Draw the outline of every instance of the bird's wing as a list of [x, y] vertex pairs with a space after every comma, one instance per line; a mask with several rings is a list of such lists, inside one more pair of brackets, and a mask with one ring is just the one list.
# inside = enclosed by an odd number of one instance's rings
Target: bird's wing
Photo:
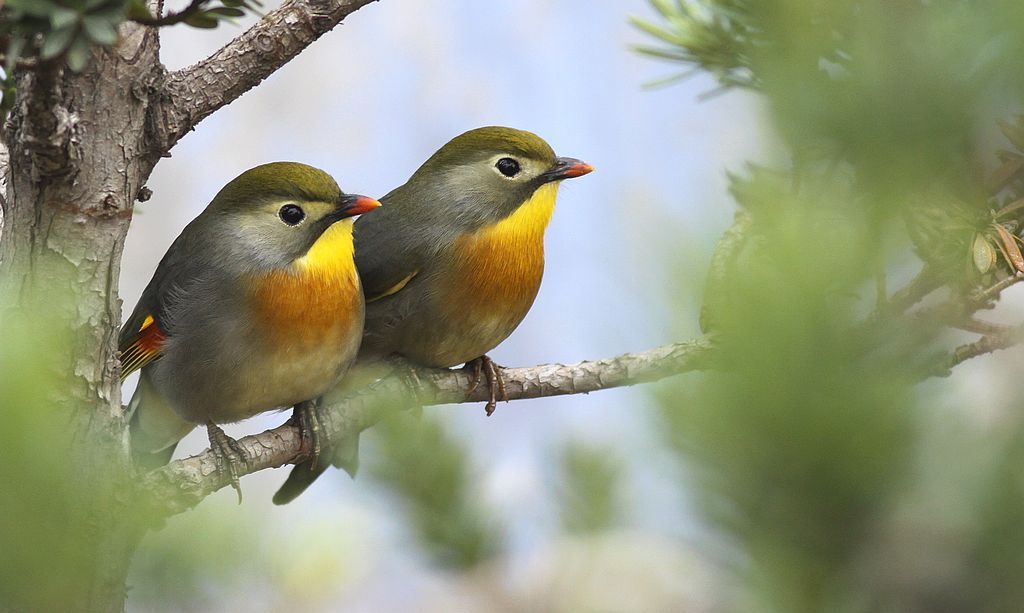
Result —
[[119, 354], [122, 366], [121, 377], [122, 381], [133, 372], [140, 369], [160, 357], [169, 333], [167, 322], [169, 318], [168, 310], [173, 308], [174, 303], [183, 300], [186, 289], [204, 276], [206, 261], [197, 250], [198, 234], [193, 225], [189, 225], [172, 244], [158, 266], [156, 272], [140, 298], [134, 310], [121, 328], [119, 336]]
[[421, 270], [430, 257], [430, 246], [426, 236], [415, 227], [402, 221], [400, 208], [396, 207], [389, 209], [386, 205], [362, 217], [355, 223], [356, 262], [366, 299], [370, 303], [395, 294], [403, 289]]
[[159, 357], [166, 339], [165, 335], [152, 316], [147, 315], [138, 330], [119, 344], [119, 357], [122, 365], [121, 376], [122, 383], [132, 372], [140, 369]]

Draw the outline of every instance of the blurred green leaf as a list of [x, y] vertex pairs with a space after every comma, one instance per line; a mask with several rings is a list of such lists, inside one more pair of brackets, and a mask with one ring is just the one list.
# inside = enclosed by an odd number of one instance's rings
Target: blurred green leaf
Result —
[[92, 43], [84, 33], [80, 33], [73, 41], [68, 49], [66, 60], [69, 68], [75, 72], [80, 72], [87, 66], [91, 57]]
[[7, 0], [6, 7], [29, 16], [41, 18], [49, 18], [51, 14], [60, 9], [59, 5], [52, 0]]
[[501, 527], [499, 523], [479, 501], [473, 489], [473, 472], [468, 454], [463, 443], [448, 434], [441, 420], [427, 412], [418, 418], [403, 413], [391, 415], [371, 430], [371, 440], [378, 444], [371, 455], [369, 471], [372, 478], [386, 486], [400, 499], [413, 532], [426, 551], [440, 564], [457, 569], [469, 569], [496, 554], [500, 546]]
[[85, 30], [92, 42], [105, 46], [113, 45], [117, 40], [118, 36], [115, 25], [107, 20], [95, 17], [85, 17], [82, 22]]
[[51, 59], [65, 52], [75, 38], [78, 32], [77, 24], [50, 31], [46, 37], [40, 52], [41, 59]]
[[81, 16], [78, 11], [66, 8], [56, 8], [50, 15], [50, 20], [53, 30], [59, 30], [71, 26], [79, 22]]
[[620, 516], [619, 497], [623, 467], [611, 448], [601, 447], [570, 440], [563, 445], [560, 455], [561, 476], [559, 494], [561, 524], [567, 532], [581, 534], [594, 533], [607, 530], [614, 526]]
[[190, 26], [203, 29], [210, 29], [218, 27], [218, 20], [205, 14], [205, 12], [199, 12], [185, 19], [184, 23]]
[[206, 10], [205, 14], [226, 18], [237, 18], [242, 17], [246, 14], [243, 10], [236, 8], [224, 6]]

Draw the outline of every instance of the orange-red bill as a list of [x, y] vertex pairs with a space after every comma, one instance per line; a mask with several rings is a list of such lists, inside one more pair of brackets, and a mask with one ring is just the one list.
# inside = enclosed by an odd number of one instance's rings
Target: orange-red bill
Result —
[[344, 210], [347, 216], [351, 216], [363, 214], [381, 206], [380, 202], [373, 198], [366, 196], [354, 194], [347, 194], [345, 197], [347, 205]]
[[563, 176], [566, 178], [573, 178], [585, 175], [590, 173], [595, 169], [590, 164], [580, 161], [566, 168], [563, 172]]
[[566, 157], [560, 157], [555, 160], [554, 166], [544, 174], [545, 178], [549, 181], [557, 181], [565, 179], [579, 177], [588, 174], [594, 170], [593, 166], [578, 159]]

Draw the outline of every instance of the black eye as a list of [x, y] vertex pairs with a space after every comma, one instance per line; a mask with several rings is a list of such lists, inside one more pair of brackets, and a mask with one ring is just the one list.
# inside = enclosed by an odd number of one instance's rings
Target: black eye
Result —
[[294, 204], [286, 204], [279, 209], [279, 216], [284, 223], [291, 226], [297, 225], [303, 221], [306, 215], [302, 208]]
[[521, 169], [520, 164], [515, 160], [509, 157], [505, 157], [498, 160], [495, 166], [504, 176], [512, 178], [519, 173]]

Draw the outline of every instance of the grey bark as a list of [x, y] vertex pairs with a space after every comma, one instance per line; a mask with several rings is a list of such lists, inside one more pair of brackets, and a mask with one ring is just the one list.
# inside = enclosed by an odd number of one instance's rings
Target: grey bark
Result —
[[[548, 364], [525, 368], [501, 368], [509, 400], [516, 400], [586, 393], [652, 381], [684, 372], [707, 369], [712, 365], [715, 349], [710, 339], [701, 338], [640, 352], [568, 365]], [[370, 427], [388, 412], [414, 407], [454, 403], [485, 402], [489, 393], [484, 384], [469, 393], [472, 376], [466, 370], [430, 369], [417, 368], [414, 372], [384, 378], [348, 396], [340, 398], [325, 406], [324, 424], [326, 440], [342, 440]], [[219, 464], [216, 456], [208, 450], [200, 454], [173, 462], [147, 476], [143, 485], [153, 506], [149, 515], [157, 520], [192, 508], [208, 495], [230, 484], [226, 467]], [[238, 440], [248, 456], [246, 465], [240, 474], [250, 474], [264, 469], [299, 463], [309, 459], [309, 450], [304, 448], [297, 428], [289, 422], [280, 427]]]
[[66, 522], [56, 527], [68, 551], [53, 551], [54, 565], [38, 583], [53, 588], [16, 607], [31, 610], [119, 611], [124, 609], [125, 579], [131, 558], [145, 527], [137, 519], [137, 481], [131, 473], [125, 420], [121, 403], [116, 341], [122, 307], [116, 291], [123, 245], [135, 201], [158, 160], [197, 123], [250, 89], [355, 10], [372, 0], [289, 0], [213, 56], [190, 69], [167, 75], [159, 60], [158, 30], [131, 23], [122, 24], [120, 41], [112, 48], [94, 51], [92, 63], [79, 75], [53, 61], [15, 70], [19, 95], [1, 136], [10, 160], [0, 157], [0, 175], [3, 179], [0, 213], [0, 319], [7, 327], [44, 313], [47, 327], [72, 341], [59, 366], [59, 384], [49, 391], [48, 405], [37, 410], [53, 413], [62, 433], [53, 448], [65, 458], [69, 477], [75, 484], [76, 499], [67, 501]]
[[51, 406], [38, 409], [63, 412], [67, 435], [54, 443], [81, 495], [67, 503], [66, 523], [51, 528], [60, 533], [66, 550], [53, 552], [52, 574], [37, 584], [55, 586], [27, 605], [70, 607], [88, 610], [121, 610], [124, 598], [124, 577], [139, 535], [138, 527], [129, 526], [131, 514], [111, 515], [112, 508], [126, 498], [129, 463], [121, 405], [115, 339], [121, 311], [116, 289], [124, 236], [128, 227], [135, 194], [152, 169], [156, 158], [146, 147], [147, 98], [137, 93], [159, 78], [156, 34], [127, 24], [117, 47], [96, 53], [88, 68], [78, 76], [52, 63], [17, 75], [19, 98], [3, 134], [10, 151], [5, 217], [0, 252], [0, 280], [7, 326], [22, 314], [44, 314], [49, 324], [71, 343], [60, 367], [59, 385], [50, 391]]

